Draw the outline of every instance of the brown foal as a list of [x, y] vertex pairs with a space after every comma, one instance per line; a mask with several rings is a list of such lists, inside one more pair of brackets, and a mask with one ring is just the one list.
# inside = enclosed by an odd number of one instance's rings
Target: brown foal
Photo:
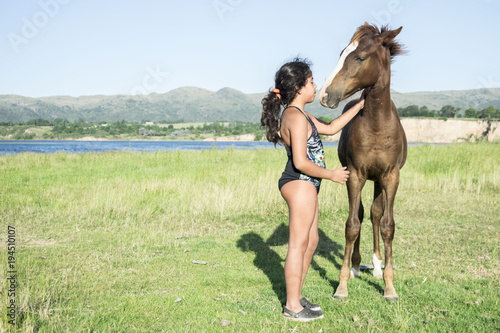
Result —
[[[343, 166], [347, 166], [350, 176], [347, 185], [349, 204], [349, 215], [346, 222], [345, 233], [346, 242], [344, 259], [340, 272], [339, 285], [333, 297], [340, 299], [348, 297], [347, 283], [350, 277], [359, 277], [361, 257], [359, 250], [361, 225], [364, 213], [361, 197], [362, 188], [367, 180], [374, 181], [374, 199], [370, 210], [373, 229], [374, 251], [372, 259], [374, 267], [373, 275], [377, 277], [384, 277], [385, 285], [384, 298], [388, 300], [397, 300], [398, 296], [393, 285], [394, 275], [392, 257], [392, 245], [395, 227], [393, 215], [393, 206], [399, 182], [399, 173], [406, 160], [407, 152], [407, 140], [395, 106], [390, 97], [391, 61], [395, 55], [404, 53], [401, 45], [394, 40], [402, 29], [390, 30], [386, 27], [378, 28], [367, 23], [357, 29], [349, 44], [343, 51], [336, 67], [321, 89], [319, 98], [322, 105], [331, 108], [337, 107], [340, 101], [363, 89], [365, 101], [364, 109], [343, 129], [338, 146], [338, 155]], [[379, 234], [382, 235], [385, 251], [385, 266], [383, 274], [379, 240]], [[343, 110], [347, 111], [356, 101], [352, 101]], [[352, 254], [352, 269], [349, 271], [349, 263]]]

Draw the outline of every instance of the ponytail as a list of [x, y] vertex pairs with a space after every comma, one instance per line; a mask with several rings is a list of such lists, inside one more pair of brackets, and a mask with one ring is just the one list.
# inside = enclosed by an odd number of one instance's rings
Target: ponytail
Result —
[[280, 122], [281, 100], [275, 92], [271, 91], [262, 99], [263, 110], [261, 118], [261, 126], [266, 128], [266, 136], [267, 140], [275, 145], [281, 142], [281, 137], [279, 133], [280, 129]]

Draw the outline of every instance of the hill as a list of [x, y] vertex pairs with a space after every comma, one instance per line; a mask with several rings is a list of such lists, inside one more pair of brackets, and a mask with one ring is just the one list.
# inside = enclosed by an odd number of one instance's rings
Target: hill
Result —
[[469, 108], [474, 108], [479, 111], [486, 108], [490, 105], [493, 105], [496, 109], [500, 109], [500, 88], [492, 88], [490, 89], [460, 90], [456, 91], [424, 92], [400, 93], [391, 90], [391, 96], [397, 107], [405, 107], [411, 105], [426, 106], [432, 110], [440, 110], [445, 105], [451, 105], [459, 108], [463, 111]]
[[[147, 95], [101, 95], [74, 97], [68, 96], [57, 96], [34, 98], [16, 95], [0, 95], [0, 122], [13, 122], [26, 121], [40, 118], [50, 120], [58, 118], [64, 118], [73, 121], [81, 118], [87, 121], [118, 121], [123, 120], [131, 122], [146, 121], [163, 121], [175, 122], [180, 120], [201, 122], [218, 121], [244, 121], [259, 122], [261, 113], [261, 101], [265, 94], [245, 94], [237, 90], [229, 88], [224, 88], [216, 92], [196, 87], [182, 87], [163, 94], [154, 93]], [[492, 104], [495, 108], [500, 109], [500, 88], [484, 89], [457, 91], [401, 93], [392, 90], [392, 97], [397, 107], [405, 107], [409, 105], [427, 106], [430, 110], [438, 110], [445, 105], [451, 105], [461, 108], [462, 112], [471, 107], [480, 110]], [[332, 118], [338, 116], [347, 101], [343, 102], [336, 110], [324, 109], [317, 101], [308, 106], [308, 111], [317, 116], [326, 116]]]

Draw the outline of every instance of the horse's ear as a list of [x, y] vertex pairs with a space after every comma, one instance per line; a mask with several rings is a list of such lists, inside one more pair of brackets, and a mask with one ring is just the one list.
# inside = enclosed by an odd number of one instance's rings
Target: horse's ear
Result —
[[400, 28], [393, 30], [387, 30], [381, 33], [380, 35], [380, 39], [384, 47], [388, 48], [390, 52], [391, 58], [395, 56], [395, 55], [407, 53], [404, 49], [404, 46], [394, 40], [396, 36], [400, 33], [403, 27], [401, 26]]
[[403, 27], [401, 26], [400, 28], [393, 30], [388, 30], [383, 32], [380, 36], [383, 44], [387, 45], [392, 43], [394, 39], [401, 31]]

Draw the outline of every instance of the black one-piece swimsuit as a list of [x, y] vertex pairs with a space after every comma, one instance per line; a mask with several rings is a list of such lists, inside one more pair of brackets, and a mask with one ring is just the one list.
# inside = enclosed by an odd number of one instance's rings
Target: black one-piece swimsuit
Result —
[[[287, 152], [288, 160], [278, 184], [280, 190], [288, 182], [296, 180], [304, 180], [310, 182], [315, 186], [318, 193], [320, 188], [321, 178], [312, 177], [302, 173], [296, 168], [293, 162], [293, 155], [291, 147], [284, 144]], [[307, 142], [307, 158], [320, 167], [327, 168], [324, 159], [324, 150], [320, 136], [314, 123], [302, 110], [294, 106], [289, 106], [295, 108], [303, 114], [312, 126], [312, 132]]]

